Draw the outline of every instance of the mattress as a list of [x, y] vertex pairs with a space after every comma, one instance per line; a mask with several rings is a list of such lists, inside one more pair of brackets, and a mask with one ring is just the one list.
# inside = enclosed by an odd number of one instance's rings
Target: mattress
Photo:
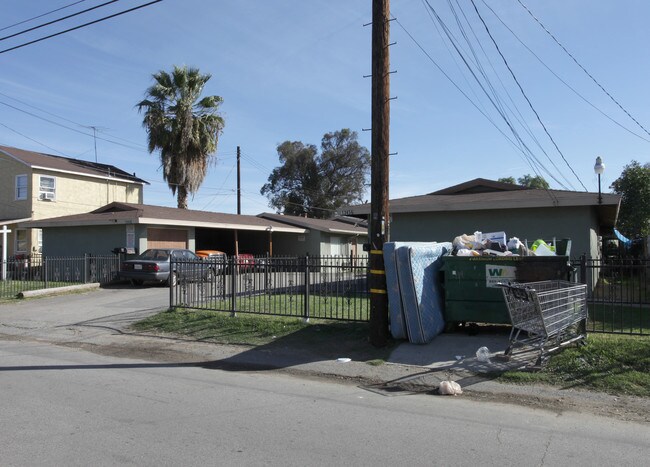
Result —
[[442, 257], [452, 251], [452, 245], [449, 241], [431, 245], [412, 243], [396, 248], [395, 253], [397, 274], [399, 282], [400, 292], [404, 321], [409, 341], [418, 344], [426, 344], [443, 331], [444, 327], [444, 317], [443, 313], [444, 299], [438, 277], [442, 264]]
[[396, 264], [395, 251], [398, 248], [409, 244], [405, 242], [388, 242], [383, 245], [384, 268], [386, 277], [386, 284], [388, 299], [390, 334], [395, 339], [407, 339], [408, 337], [405, 325], [402, 302]]

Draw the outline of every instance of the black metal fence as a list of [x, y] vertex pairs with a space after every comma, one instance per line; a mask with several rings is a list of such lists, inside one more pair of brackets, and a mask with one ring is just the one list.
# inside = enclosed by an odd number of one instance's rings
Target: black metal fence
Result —
[[210, 271], [205, 280], [179, 280], [175, 287], [170, 287], [170, 307], [196, 309], [234, 313], [247, 313], [296, 317], [353, 321], [368, 321], [370, 306], [367, 284], [367, 256], [344, 256], [308, 257], [257, 257], [252, 261], [240, 261], [232, 257], [226, 260], [209, 262]]
[[116, 255], [99, 256], [87, 255], [76, 257], [50, 257], [42, 255], [32, 255], [23, 257], [13, 257], [4, 262], [0, 261], [0, 298], [8, 298], [13, 297], [25, 291], [51, 288], [86, 283], [108, 283], [114, 280], [119, 270], [120, 258]]
[[589, 312], [588, 331], [608, 333], [650, 335], [650, 259], [587, 259], [583, 257], [572, 264], [575, 269], [577, 281], [587, 284], [587, 301]]

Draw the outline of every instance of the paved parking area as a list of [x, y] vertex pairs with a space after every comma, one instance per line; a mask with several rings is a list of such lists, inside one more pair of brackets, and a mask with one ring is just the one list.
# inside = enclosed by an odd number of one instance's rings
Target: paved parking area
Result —
[[1, 332], [8, 333], [13, 329], [35, 332], [39, 330], [46, 332], [77, 325], [85, 322], [99, 319], [118, 322], [126, 317], [133, 321], [167, 308], [169, 303], [169, 288], [161, 286], [136, 287], [121, 284], [88, 292], [51, 296], [13, 301], [0, 305], [0, 320]]

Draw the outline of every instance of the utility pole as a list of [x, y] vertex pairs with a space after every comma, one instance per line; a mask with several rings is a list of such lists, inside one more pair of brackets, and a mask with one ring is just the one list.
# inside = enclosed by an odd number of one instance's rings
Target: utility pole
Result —
[[383, 253], [384, 242], [389, 240], [389, 212], [388, 207], [389, 165], [390, 84], [389, 79], [389, 0], [373, 0], [372, 7], [372, 129], [371, 146], [371, 214], [369, 222], [370, 232], [370, 343], [378, 347], [386, 346], [388, 339], [388, 303]]
[[241, 174], [240, 165], [241, 157], [240, 146], [237, 146], [237, 163], [236, 161], [237, 167], [237, 214], [240, 215], [241, 213]]
[[[240, 165], [241, 155], [240, 146], [237, 146], [237, 158], [236, 162], [237, 168], [237, 214], [241, 216], [241, 174]], [[234, 229], [235, 250], [235, 254], [236, 258], [239, 255], [238, 230]]]

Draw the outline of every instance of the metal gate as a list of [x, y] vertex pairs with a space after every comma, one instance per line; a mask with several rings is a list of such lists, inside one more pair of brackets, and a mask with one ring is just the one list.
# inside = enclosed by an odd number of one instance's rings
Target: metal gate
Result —
[[650, 334], [650, 259], [587, 259], [583, 257], [572, 263], [576, 273], [578, 281], [587, 285], [587, 303], [589, 312], [588, 331], [593, 332], [646, 335]]

